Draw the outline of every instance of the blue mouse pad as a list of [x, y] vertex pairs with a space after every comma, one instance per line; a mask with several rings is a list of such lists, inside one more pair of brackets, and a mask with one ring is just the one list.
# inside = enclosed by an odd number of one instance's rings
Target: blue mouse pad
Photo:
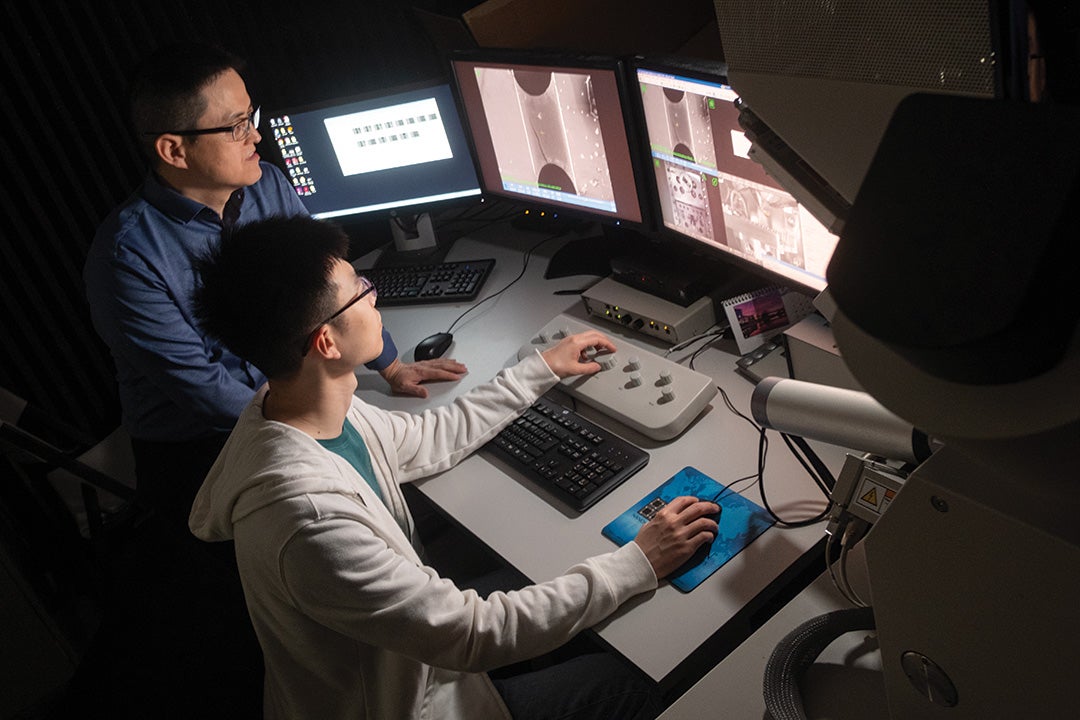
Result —
[[722, 485], [693, 467], [686, 467], [607, 525], [602, 530], [603, 535], [621, 546], [634, 538], [642, 526], [673, 498], [686, 495], [705, 500], [712, 500], [723, 493], [717, 503], [721, 508], [718, 534], [714, 541], [700, 550], [668, 578], [672, 585], [686, 593], [696, 587], [772, 525], [774, 521], [762, 507], [734, 492], [725, 490]]

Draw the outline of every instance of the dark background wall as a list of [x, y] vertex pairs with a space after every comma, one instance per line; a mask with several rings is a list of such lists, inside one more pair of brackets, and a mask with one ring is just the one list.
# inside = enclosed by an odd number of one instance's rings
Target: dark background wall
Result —
[[95, 227], [141, 180], [145, 167], [126, 131], [124, 104], [126, 79], [139, 60], [161, 44], [194, 38], [219, 45], [249, 60], [248, 83], [255, 102], [266, 107], [301, 104], [427, 78], [443, 72], [443, 60], [413, 16], [412, 6], [456, 17], [475, 3], [466, 1], [322, 0], [306, 3], [288, 2], [230, 3], [206, 0], [181, 0], [167, 3], [133, 0], [96, 0], [4, 2], [0, 6], [0, 84], [0, 156], [4, 167], [0, 211], [0, 385], [96, 437], [118, 424], [119, 416], [111, 358], [90, 324], [80, 275]]

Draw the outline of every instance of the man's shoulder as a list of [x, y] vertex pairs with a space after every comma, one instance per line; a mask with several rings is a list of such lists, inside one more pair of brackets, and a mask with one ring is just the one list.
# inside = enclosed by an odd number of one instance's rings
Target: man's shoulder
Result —
[[99, 256], [106, 257], [114, 255], [129, 243], [137, 243], [145, 236], [141, 228], [148, 219], [147, 215], [158, 211], [141, 195], [141, 186], [120, 204], [112, 209], [96, 229], [91, 246], [90, 257]]

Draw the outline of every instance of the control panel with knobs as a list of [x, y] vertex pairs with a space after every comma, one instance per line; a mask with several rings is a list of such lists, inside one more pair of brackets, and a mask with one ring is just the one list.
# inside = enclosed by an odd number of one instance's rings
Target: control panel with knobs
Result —
[[[561, 389], [624, 424], [655, 440], [668, 440], [680, 434], [708, 405], [717, 392], [716, 384], [712, 378], [647, 350], [629, 346], [618, 348], [617, 352], [609, 354], [598, 354], [594, 357], [602, 369], [593, 375], [567, 378], [560, 382]], [[544, 326], [518, 352], [519, 359], [534, 351], [545, 349], [568, 335], [593, 329], [566, 315], [558, 315]]]

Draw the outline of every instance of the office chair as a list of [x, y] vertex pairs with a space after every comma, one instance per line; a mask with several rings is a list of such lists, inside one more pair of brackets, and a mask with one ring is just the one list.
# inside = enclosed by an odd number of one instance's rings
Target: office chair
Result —
[[[18, 453], [23, 460], [32, 459], [44, 465], [44, 476], [58, 496], [69, 509], [83, 536], [95, 540], [100, 538], [108, 521], [124, 522], [134, 510], [134, 462], [131, 454], [130, 443], [122, 429], [118, 428], [96, 444], [80, 431], [53, 419], [8, 390], [0, 387], [0, 448], [6, 453]], [[33, 494], [42, 495], [46, 491], [38, 487]], [[98, 493], [105, 493], [105, 500]]]

